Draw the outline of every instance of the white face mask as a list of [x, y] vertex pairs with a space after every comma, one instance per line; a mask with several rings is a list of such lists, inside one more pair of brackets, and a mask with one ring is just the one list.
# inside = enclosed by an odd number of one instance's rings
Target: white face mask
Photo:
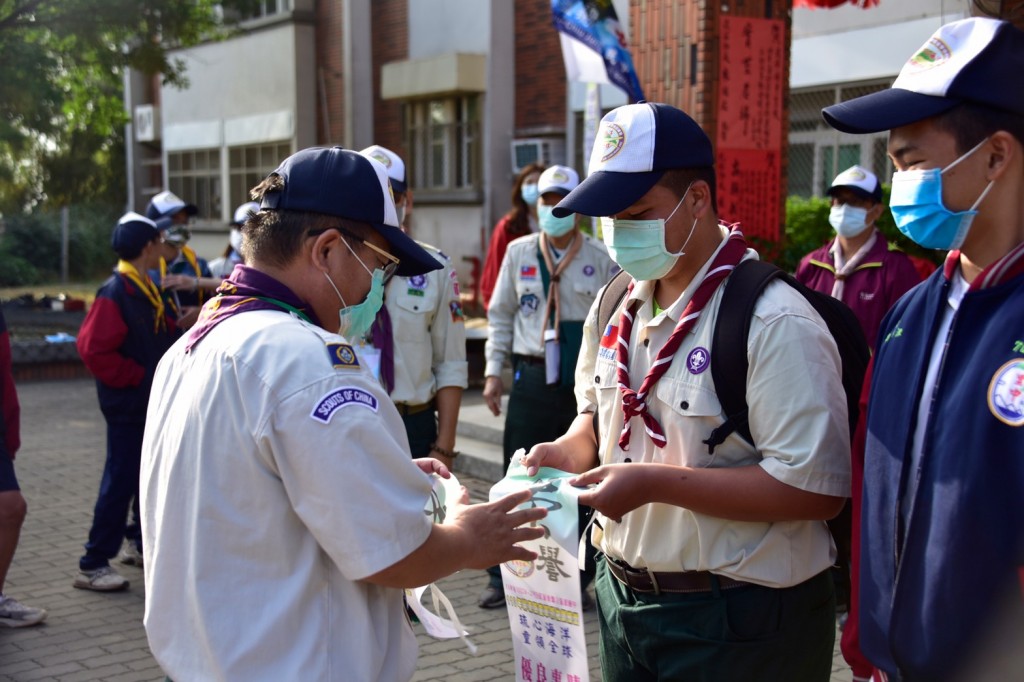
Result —
[[829, 222], [839, 236], [846, 238], [853, 238], [864, 232], [868, 226], [866, 218], [868, 213], [866, 209], [846, 204], [838, 204], [831, 207], [829, 218]]

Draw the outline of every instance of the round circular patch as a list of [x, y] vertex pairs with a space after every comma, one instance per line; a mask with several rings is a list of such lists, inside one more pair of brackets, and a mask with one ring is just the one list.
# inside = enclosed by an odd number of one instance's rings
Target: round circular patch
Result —
[[353, 350], [349, 346], [345, 345], [340, 348], [338, 352], [338, 357], [344, 364], [348, 365], [352, 364], [355, 360], [355, 355]]
[[371, 154], [371, 158], [375, 159], [387, 168], [390, 168], [392, 165], [392, 161], [390, 157], [382, 152], [377, 151]]
[[701, 373], [706, 370], [709, 365], [710, 354], [704, 347], [695, 347], [687, 356], [686, 366], [690, 373], [696, 375]]
[[602, 163], [608, 161], [620, 152], [624, 145], [625, 139], [625, 134], [622, 128], [618, 125], [614, 123], [606, 123], [601, 132], [601, 136], [603, 147], [603, 154], [601, 158]]
[[910, 66], [916, 71], [928, 70], [937, 67], [949, 60], [952, 54], [951, 48], [942, 40], [933, 35], [924, 46], [914, 55], [908, 61], [908, 66]]
[[515, 560], [513, 561], [505, 562], [504, 566], [517, 577], [524, 578], [528, 577], [534, 573], [534, 565], [532, 561], [527, 561]]
[[585, 276], [589, 277], [595, 275], [595, 269], [592, 264], [588, 264], [584, 266], [582, 271]]
[[1024, 425], [1024, 360], [1018, 358], [1007, 362], [996, 371], [991, 381], [987, 397], [989, 409], [997, 419], [1011, 426], [1019, 426]]

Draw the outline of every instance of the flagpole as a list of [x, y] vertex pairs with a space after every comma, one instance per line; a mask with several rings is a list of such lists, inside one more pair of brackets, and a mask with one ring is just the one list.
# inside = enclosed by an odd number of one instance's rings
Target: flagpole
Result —
[[[600, 90], [599, 83], [587, 82], [586, 87], [586, 95], [585, 99], [582, 144], [582, 158], [584, 167], [589, 166], [589, 156], [593, 147], [601, 117]], [[591, 217], [590, 234], [594, 236], [600, 236], [598, 228], [599, 222], [597, 217]]]

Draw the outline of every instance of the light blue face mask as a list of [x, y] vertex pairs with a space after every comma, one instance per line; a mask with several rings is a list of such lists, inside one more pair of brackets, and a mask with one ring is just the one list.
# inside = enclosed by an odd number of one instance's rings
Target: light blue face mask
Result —
[[[343, 297], [328, 273], [323, 273], [341, 301], [342, 306], [339, 310], [339, 325], [338, 334], [351, 341], [361, 341], [369, 331], [383, 303], [385, 284], [385, 274], [383, 269], [377, 267], [371, 274], [371, 287], [366, 297], [361, 303], [351, 306], [347, 306]], [[342, 241], [369, 274], [369, 270], [344, 239]]]
[[564, 235], [571, 231], [574, 227], [576, 218], [575, 214], [571, 214], [562, 218], [555, 217], [552, 213], [554, 206], [544, 205], [539, 204], [537, 208], [539, 225], [540, 229], [551, 237], [559, 237]]
[[533, 206], [537, 204], [539, 197], [538, 185], [535, 183], [526, 183], [521, 186], [520, 194], [525, 203], [529, 206]]
[[668, 217], [663, 219], [631, 220], [601, 217], [603, 240], [612, 259], [633, 278], [639, 281], [659, 279], [669, 273], [680, 256], [685, 255], [685, 249], [694, 231], [697, 221], [695, 217], [688, 236], [681, 249], [675, 253], [668, 252], [665, 246], [665, 225], [675, 214], [689, 191], [689, 186], [686, 191]]
[[950, 250], [959, 248], [966, 238], [974, 218], [978, 214], [977, 208], [993, 186], [994, 181], [990, 182], [974, 204], [967, 211], [953, 212], [945, 207], [942, 197], [942, 175], [970, 156], [989, 139], [985, 138], [976, 146], [943, 169], [934, 168], [923, 170], [898, 171], [893, 174], [890, 198], [890, 208], [895, 222], [900, 231], [920, 246], [933, 249]]

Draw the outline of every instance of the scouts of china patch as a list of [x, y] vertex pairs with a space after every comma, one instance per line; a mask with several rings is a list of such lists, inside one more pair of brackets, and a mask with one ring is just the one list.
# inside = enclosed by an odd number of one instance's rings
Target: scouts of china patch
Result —
[[328, 355], [334, 369], [357, 369], [360, 367], [358, 359], [351, 345], [339, 343], [326, 344]]
[[1001, 366], [995, 373], [990, 384], [987, 397], [989, 409], [996, 418], [1007, 425], [1018, 427], [1024, 424], [1024, 360], [1014, 359]]
[[372, 394], [362, 389], [354, 387], [341, 387], [326, 394], [319, 400], [310, 414], [311, 418], [325, 424], [330, 422], [335, 412], [343, 408], [355, 405], [369, 409], [374, 412], [378, 412], [378, 401]]

